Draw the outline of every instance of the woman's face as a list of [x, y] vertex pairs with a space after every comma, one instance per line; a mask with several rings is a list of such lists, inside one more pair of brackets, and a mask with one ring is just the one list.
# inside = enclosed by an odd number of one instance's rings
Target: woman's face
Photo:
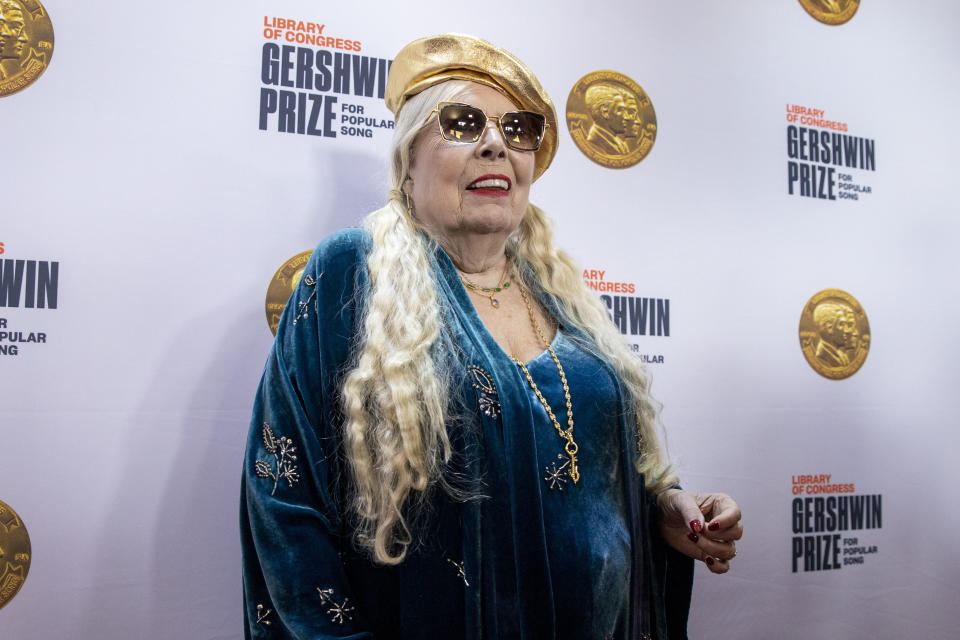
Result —
[[[507, 147], [495, 121], [489, 120], [480, 140], [472, 144], [447, 141], [442, 138], [434, 114], [414, 142], [411, 169], [402, 189], [412, 199], [415, 217], [436, 238], [477, 234], [510, 234], [518, 227], [528, 204], [534, 168], [534, 152], [513, 150]], [[469, 87], [450, 100], [475, 106], [489, 116], [498, 116], [518, 108], [513, 102], [495, 89], [472, 82]]]

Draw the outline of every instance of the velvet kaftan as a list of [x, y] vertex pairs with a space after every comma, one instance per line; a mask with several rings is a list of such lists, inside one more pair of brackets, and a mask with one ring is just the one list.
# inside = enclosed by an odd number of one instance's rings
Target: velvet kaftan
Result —
[[[331, 236], [315, 250], [284, 312], [255, 401], [243, 472], [241, 520], [246, 638], [304, 639], [349, 638], [536, 640], [685, 639], [693, 570], [691, 560], [666, 547], [657, 530], [655, 509], [633, 467], [636, 443], [613, 371], [580, 348], [577, 333], [565, 326], [553, 343], [565, 369], [573, 403], [581, 478], [577, 485], [549, 472], [563, 465], [562, 442], [519, 368], [506, 356], [482, 324], [447, 255], [439, 248], [432, 257], [447, 334], [440, 349], [455, 361], [449, 431], [455, 452], [451, 482], [474, 497], [460, 502], [436, 488], [412, 525], [414, 539], [405, 561], [396, 567], [376, 566], [353, 548], [344, 499], [347, 470], [343, 452], [338, 392], [349, 363], [368, 286], [365, 257], [371, 244], [368, 234], [355, 228]], [[546, 352], [529, 363], [529, 369], [565, 428], [565, 402], [553, 359]], [[553, 300], [541, 295], [541, 302], [562, 322], [563, 312]]]

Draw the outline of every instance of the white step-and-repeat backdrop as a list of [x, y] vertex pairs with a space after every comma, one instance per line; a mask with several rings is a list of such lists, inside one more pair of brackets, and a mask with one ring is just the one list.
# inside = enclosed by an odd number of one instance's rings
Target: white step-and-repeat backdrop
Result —
[[[391, 117], [381, 98], [390, 59], [405, 42], [445, 30], [476, 34], [510, 49], [536, 71], [565, 121], [555, 164], [531, 190], [625, 334], [651, 368], [672, 455], [686, 487], [731, 492], [743, 506], [746, 534], [731, 573], [720, 578], [698, 567], [690, 629], [692, 638], [954, 639], [960, 606], [958, 485], [958, 303], [957, 107], [960, 102], [960, 6], [953, 0], [909, 4], [834, 0], [452, 4], [438, 1], [317, 3], [308, 0], [176, 3], [46, 0], [0, 0], [0, 502], [0, 636], [18, 640], [65, 638], [222, 639], [242, 636], [237, 512], [241, 457], [253, 395], [272, 338], [268, 325], [298, 272], [297, 255], [384, 202]], [[605, 109], [599, 96], [613, 94], [616, 109]]]

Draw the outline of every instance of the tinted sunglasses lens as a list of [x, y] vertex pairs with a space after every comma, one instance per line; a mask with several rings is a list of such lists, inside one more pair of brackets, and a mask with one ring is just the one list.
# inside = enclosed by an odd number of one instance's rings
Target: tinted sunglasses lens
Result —
[[475, 142], [482, 136], [486, 123], [486, 116], [479, 109], [467, 105], [455, 104], [448, 104], [441, 107], [438, 117], [443, 138], [450, 141]]
[[542, 115], [525, 111], [505, 113], [500, 120], [502, 132], [508, 145], [519, 150], [538, 150], [544, 134], [545, 119]]

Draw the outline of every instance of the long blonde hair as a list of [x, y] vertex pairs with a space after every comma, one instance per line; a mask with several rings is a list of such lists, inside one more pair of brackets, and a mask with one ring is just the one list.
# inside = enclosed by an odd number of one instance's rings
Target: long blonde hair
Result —
[[[463, 81], [448, 81], [430, 88], [409, 99], [398, 115], [392, 147], [391, 188], [387, 205], [367, 216], [364, 225], [373, 238], [367, 261], [370, 284], [353, 366], [343, 381], [342, 398], [345, 418], [344, 437], [350, 476], [349, 508], [356, 521], [356, 542], [378, 562], [391, 565], [402, 563], [412, 538], [404, 508], [423, 499], [428, 489], [443, 481], [444, 470], [453, 453], [447, 428], [450, 379], [449, 360], [436, 352], [443, 331], [436, 278], [430, 265], [431, 241], [407, 210], [401, 188], [413, 161], [411, 148], [428, 115], [438, 102], [449, 101], [471, 84]], [[649, 380], [645, 370], [609, 317], [599, 298], [583, 283], [580, 270], [569, 256], [556, 248], [550, 223], [544, 212], [531, 203], [507, 247], [525, 283], [535, 291], [542, 291], [560, 301], [561, 321], [586, 335], [586, 347], [608, 363], [619, 379], [636, 424], [638, 450], [637, 471], [645, 474], [647, 490], [656, 493], [676, 483], [662, 457], [655, 429], [656, 407], [648, 392]]]

